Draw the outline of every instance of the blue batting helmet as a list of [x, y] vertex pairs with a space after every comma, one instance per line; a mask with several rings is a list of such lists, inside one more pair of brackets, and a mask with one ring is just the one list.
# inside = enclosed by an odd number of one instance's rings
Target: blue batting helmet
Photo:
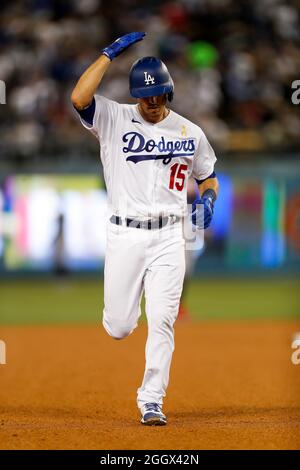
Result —
[[165, 64], [160, 59], [153, 57], [145, 57], [134, 62], [130, 70], [129, 81], [130, 95], [136, 98], [141, 98], [160, 95], [167, 94], [169, 101], [172, 101], [174, 92], [174, 83]]

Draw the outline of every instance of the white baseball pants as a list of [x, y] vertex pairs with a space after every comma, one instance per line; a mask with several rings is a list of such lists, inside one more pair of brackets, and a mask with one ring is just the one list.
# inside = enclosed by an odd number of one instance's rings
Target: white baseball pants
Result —
[[146, 313], [148, 325], [148, 336], [146, 346], [146, 363], [144, 376], [142, 384], [137, 393], [137, 404], [140, 409], [146, 402], [155, 402], [162, 405], [169, 379], [169, 373], [174, 347], [174, 330], [173, 326], [177, 316], [182, 291], [185, 268], [185, 243], [180, 222], [157, 229], [150, 230], [119, 226], [108, 221], [107, 234], [107, 243], [104, 276], [104, 299], [103, 324], [108, 334], [117, 339], [125, 338], [135, 329], [141, 312], [140, 303], [143, 291], [145, 291], [146, 307]]

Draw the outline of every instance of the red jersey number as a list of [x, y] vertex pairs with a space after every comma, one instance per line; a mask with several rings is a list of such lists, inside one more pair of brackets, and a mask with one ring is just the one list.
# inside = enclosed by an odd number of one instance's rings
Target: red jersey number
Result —
[[170, 170], [171, 172], [170, 176], [169, 189], [173, 189], [171, 190], [177, 189], [178, 191], [182, 191], [184, 187], [184, 184], [186, 175], [184, 172], [188, 169], [188, 165], [176, 163], [171, 166]]

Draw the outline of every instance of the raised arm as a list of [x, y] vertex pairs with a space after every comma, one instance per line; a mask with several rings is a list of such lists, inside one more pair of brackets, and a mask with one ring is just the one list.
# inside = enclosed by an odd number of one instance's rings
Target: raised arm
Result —
[[110, 45], [102, 50], [102, 54], [81, 76], [71, 94], [71, 100], [76, 109], [82, 110], [90, 105], [93, 99], [93, 97], [102, 79], [112, 60], [123, 52], [133, 44], [143, 39], [146, 33], [142, 32], [133, 32], [119, 38]]
[[89, 66], [87, 70], [82, 74], [72, 92], [71, 96], [71, 100], [76, 109], [81, 110], [88, 106], [92, 101], [94, 95], [101, 82], [102, 79], [111, 62], [109, 58], [102, 54], [93, 64]]

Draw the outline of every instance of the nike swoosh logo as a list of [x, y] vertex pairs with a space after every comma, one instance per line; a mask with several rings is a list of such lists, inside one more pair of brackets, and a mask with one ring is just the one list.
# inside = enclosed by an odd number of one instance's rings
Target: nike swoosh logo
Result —
[[141, 124], [142, 123], [138, 121], [133, 118], [132, 117], [132, 121], [133, 123], [137, 123]]

